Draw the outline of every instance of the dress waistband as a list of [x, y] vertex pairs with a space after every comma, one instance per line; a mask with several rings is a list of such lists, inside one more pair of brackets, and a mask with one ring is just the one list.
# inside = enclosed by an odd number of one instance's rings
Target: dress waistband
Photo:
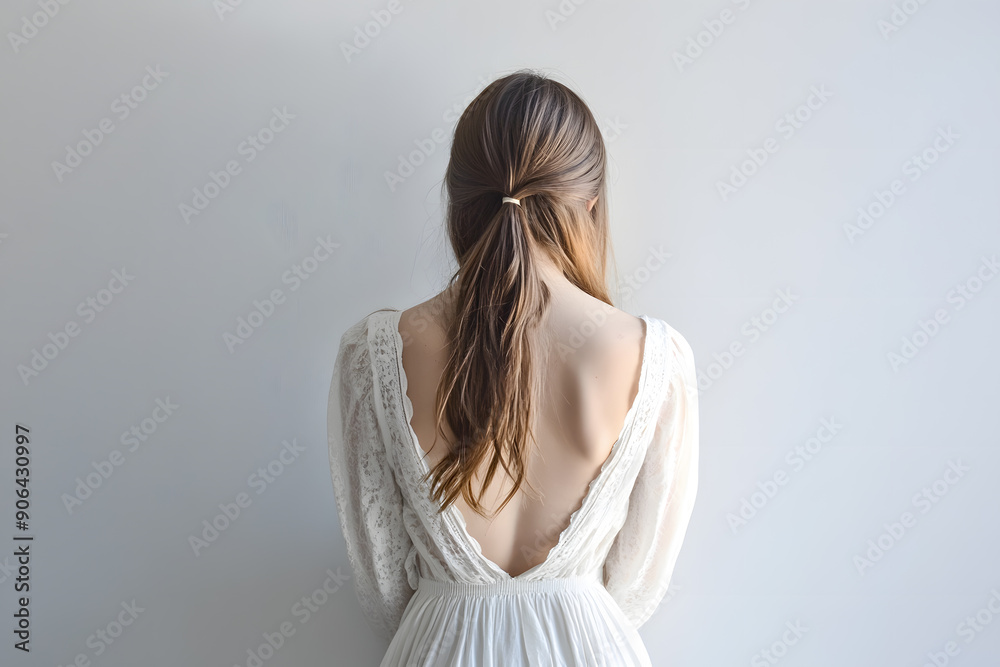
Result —
[[592, 574], [587, 575], [531, 580], [515, 578], [492, 582], [475, 583], [456, 581], [441, 581], [419, 576], [418, 592], [438, 596], [452, 595], [465, 597], [478, 595], [489, 596], [535, 593], [548, 593], [572, 590], [592, 589], [596, 586], [603, 586], [600, 568]]

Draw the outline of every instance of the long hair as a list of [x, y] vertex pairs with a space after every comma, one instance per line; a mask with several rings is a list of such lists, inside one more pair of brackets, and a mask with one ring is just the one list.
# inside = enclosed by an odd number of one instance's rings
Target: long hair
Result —
[[[465, 109], [456, 126], [444, 183], [447, 190], [447, 233], [459, 266], [447, 285], [458, 290], [447, 325], [450, 354], [437, 389], [435, 442], [443, 418], [455, 436], [449, 452], [428, 474], [433, 477], [432, 496], [445, 509], [460, 493], [473, 510], [485, 517], [480, 500], [500, 465], [515, 483], [497, 513], [515, 496], [525, 479], [527, 445], [534, 417], [534, 401], [542, 386], [536, 372], [547, 353], [535, 338], [551, 295], [537, 273], [537, 253], [544, 252], [576, 287], [612, 306], [606, 283], [607, 256], [610, 247], [606, 190], [606, 152], [599, 126], [584, 101], [564, 85], [528, 69], [492, 81]], [[472, 495], [472, 479], [487, 455], [491, 461], [478, 496]], [[520, 205], [501, 202], [504, 196], [520, 199]], [[596, 203], [590, 211], [587, 204], [597, 197]]]

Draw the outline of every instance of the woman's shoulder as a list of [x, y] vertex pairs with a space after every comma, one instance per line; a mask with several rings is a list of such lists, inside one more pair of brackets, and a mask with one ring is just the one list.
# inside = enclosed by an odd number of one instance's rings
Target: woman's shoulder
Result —
[[370, 336], [375, 331], [375, 327], [385, 322], [385, 318], [399, 311], [394, 308], [382, 308], [371, 312], [352, 322], [342, 333], [339, 340], [339, 348], [341, 354], [349, 353], [360, 354], [367, 349]]
[[697, 392], [697, 380], [696, 357], [694, 350], [687, 337], [665, 319], [643, 315], [660, 331], [659, 338], [662, 342], [659, 362], [663, 369], [662, 376], [665, 386], [674, 386], [683, 385], [688, 391]]
[[691, 347], [685, 335], [666, 319], [647, 314], [643, 314], [639, 317], [646, 319], [648, 323], [660, 331], [662, 337], [673, 347], [678, 348], [687, 353], [691, 353]]

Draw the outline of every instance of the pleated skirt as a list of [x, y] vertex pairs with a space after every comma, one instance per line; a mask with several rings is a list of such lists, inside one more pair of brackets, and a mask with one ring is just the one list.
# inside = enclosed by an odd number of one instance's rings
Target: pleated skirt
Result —
[[493, 583], [471, 583], [438, 581], [422, 577], [403, 614], [400, 625], [379, 667], [652, 667], [640, 636], [595, 575], [532, 581], [514, 579]]

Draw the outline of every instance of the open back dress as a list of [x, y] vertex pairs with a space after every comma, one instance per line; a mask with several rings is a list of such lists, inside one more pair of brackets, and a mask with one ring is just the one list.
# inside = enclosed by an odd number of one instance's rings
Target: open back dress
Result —
[[329, 457], [337, 507], [360, 606], [374, 630], [390, 642], [380, 666], [462, 667], [645, 666], [652, 664], [637, 630], [652, 615], [666, 593], [693, 508], [697, 485], [698, 449], [698, 399], [693, 352], [685, 339], [662, 320], [641, 314], [646, 326], [638, 390], [621, 432], [579, 506], [544, 561], [514, 578], [483, 555], [480, 544], [467, 532], [465, 518], [454, 503], [441, 513], [430, 495], [430, 481], [421, 480], [429, 468], [411, 425], [412, 412], [402, 360], [401, 310], [383, 309], [361, 319], [342, 335], [327, 404]]

